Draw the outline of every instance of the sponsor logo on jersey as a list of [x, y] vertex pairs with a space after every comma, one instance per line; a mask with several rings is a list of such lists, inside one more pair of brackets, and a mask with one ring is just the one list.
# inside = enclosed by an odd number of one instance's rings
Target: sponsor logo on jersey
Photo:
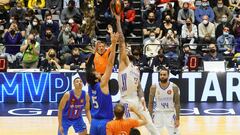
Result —
[[172, 90], [168, 90], [167, 93], [169, 95], [171, 95], [172, 94]]

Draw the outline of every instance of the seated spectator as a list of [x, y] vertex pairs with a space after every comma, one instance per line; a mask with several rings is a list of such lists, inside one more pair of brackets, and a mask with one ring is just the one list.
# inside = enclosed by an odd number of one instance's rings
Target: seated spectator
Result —
[[148, 8], [143, 12], [143, 18], [142, 18], [144, 23], [145, 22], [146, 22], [148, 18], [148, 14], [151, 12], [152, 12], [156, 15], [155, 16], [157, 22], [161, 22], [162, 17], [161, 12], [160, 10], [156, 9], [156, 5], [154, 4], [150, 4]]
[[224, 5], [222, 0], [218, 0], [217, 3], [217, 7], [214, 7], [213, 10], [215, 14], [215, 21], [216, 23], [220, 23], [222, 21], [222, 17], [223, 15], [227, 15], [228, 19], [227, 17], [227, 22], [231, 21], [232, 17], [233, 19], [233, 15], [232, 13], [227, 6]]
[[133, 57], [134, 61], [133, 60], [133, 65], [137, 66], [141, 69], [139, 70], [143, 70], [149, 67], [148, 62], [147, 56], [144, 54], [143, 53], [140, 47], [132, 47], [132, 51], [131, 49]]
[[[63, 8], [67, 8], [70, 0], [63, 0]], [[75, 3], [76, 8], [78, 8], [79, 10], [80, 6], [80, 2], [82, 1], [77, 0], [73, 0]]]
[[62, 0], [46, 0], [46, 8], [50, 10], [51, 14], [56, 14], [60, 15], [60, 14], [62, 10]]
[[178, 31], [177, 33], [177, 27], [175, 22], [173, 21], [172, 20], [171, 16], [167, 15], [164, 19], [164, 20], [161, 26], [160, 27], [161, 31], [159, 37], [157, 38], [160, 38], [165, 35], [166, 35], [166, 34], [170, 29], [174, 31], [174, 35], [175, 33], [177, 36]]
[[238, 14], [234, 21], [233, 26], [233, 33], [235, 37], [236, 41], [239, 46], [240, 42], [240, 14]]
[[46, 0], [28, 0], [28, 8], [36, 11], [39, 13], [41, 13], [41, 8], [42, 10], [45, 6]]
[[215, 40], [215, 28], [214, 24], [210, 22], [208, 16], [206, 15], [204, 15], [202, 19], [203, 21], [198, 25], [198, 29], [200, 41], [201, 44], [204, 44], [209, 43]]
[[[100, 73], [101, 75], [104, 74], [106, 68], [107, 62], [108, 57], [111, 51], [111, 49], [110, 48], [106, 48], [106, 44], [104, 42], [98, 41], [96, 43], [96, 51], [94, 55], [95, 55], [94, 58], [94, 65], [96, 72]], [[113, 40], [112, 38], [111, 41]]]
[[64, 65], [64, 69], [75, 70], [77, 70], [85, 68], [85, 60], [81, 56], [79, 48], [74, 48], [71, 53], [71, 56], [67, 58], [66, 63]]
[[58, 37], [59, 31], [59, 24], [56, 22], [52, 20], [52, 16], [49, 12], [49, 14], [46, 14], [45, 17], [45, 21], [42, 23], [41, 28], [41, 38], [45, 38], [44, 37], [46, 33], [45, 33], [47, 28], [50, 28], [52, 32], [54, 35], [54, 36]]
[[22, 65], [24, 69], [29, 68], [37, 68], [39, 60], [40, 49], [40, 45], [38, 41], [37, 43], [33, 34], [31, 34], [27, 37], [28, 38], [24, 40], [22, 46], [21, 45], [20, 50], [23, 54], [23, 56]]
[[25, 22], [26, 21], [22, 22], [19, 20], [19, 16], [16, 14], [11, 17], [10, 18], [9, 22], [6, 23], [6, 26], [7, 28], [11, 26], [10, 25], [13, 23], [16, 23], [20, 32], [21, 32], [22, 37], [25, 37], [25, 30], [26, 26]]
[[219, 36], [217, 39], [217, 43], [219, 51], [226, 51], [225, 54], [227, 54], [232, 53], [232, 52], [235, 47], [235, 42], [236, 44], [234, 36], [229, 33], [229, 31], [230, 31], [228, 27], [225, 26], [223, 29], [223, 35]]
[[169, 61], [167, 57], [165, 57], [163, 50], [164, 49], [159, 49], [158, 51], [158, 55], [154, 57], [152, 62], [151, 67], [155, 73], [156, 72], [158, 71], [163, 67], [169, 67]]
[[127, 118], [129, 119], [124, 119], [123, 116], [125, 112], [125, 109], [128, 109], [124, 107], [124, 105], [118, 103], [118, 104], [115, 105], [114, 110], [115, 120], [109, 121], [106, 126], [106, 134], [109, 135], [119, 135], [123, 133], [127, 135], [129, 135], [131, 128], [133, 128], [141, 126], [146, 124], [147, 122], [146, 118], [142, 114], [138, 112], [137, 108], [133, 107], [135, 106], [130, 106], [129, 109], [129, 111], [133, 112], [139, 119], [135, 119]]
[[46, 51], [46, 60], [45, 58], [42, 62], [41, 60], [41, 64], [40, 69], [42, 69], [45, 71], [43, 72], [50, 71], [55, 71], [61, 69], [61, 66], [59, 64], [60, 61], [59, 60], [57, 57], [56, 51], [53, 49], [49, 49], [47, 53]]
[[232, 26], [227, 19], [227, 15], [223, 14], [221, 20], [221, 21], [217, 27], [216, 28], [216, 33], [215, 31], [216, 37], [217, 38], [223, 34], [223, 31], [222, 31], [224, 27], [226, 27], [230, 28], [230, 33], [234, 33], [232, 31]]
[[131, 2], [127, 2], [130, 0], [124, 0], [124, 11], [121, 15], [121, 20], [123, 28], [123, 32], [125, 36], [129, 36], [129, 35], [133, 37], [136, 37], [136, 35], [134, 35], [133, 31], [134, 27], [134, 23], [136, 16], [136, 12], [133, 7]]
[[69, 0], [68, 5], [68, 7], [64, 8], [61, 13], [61, 17], [59, 18], [61, 18], [61, 22], [63, 23], [67, 23], [70, 18], [74, 18], [76, 17], [82, 19], [82, 16], [78, 9], [75, 7], [75, 1], [73, 0]]
[[229, 29], [228, 27], [224, 27], [223, 30], [223, 35], [221, 35], [221, 36], [217, 38], [217, 43], [219, 51], [221, 54], [223, 51], [223, 55], [228, 57], [226, 57], [227, 65], [229, 67], [233, 67], [234, 64], [232, 60], [232, 57], [234, 54], [235, 49], [234, 51], [236, 45], [234, 44], [236, 44], [235, 39], [233, 35], [229, 34]]
[[29, 35], [32, 30], [36, 30], [39, 34], [41, 31], [41, 25], [40, 21], [37, 17], [33, 17], [33, 18], [30, 22], [26, 29], [26, 35]]
[[172, 59], [177, 60], [178, 56], [177, 51], [177, 49], [179, 45], [179, 41], [176, 35], [173, 31], [174, 30], [169, 29], [171, 30], [168, 30], [168, 32], [160, 41], [163, 46], [165, 54], [166, 57], [169, 58], [174, 58]]
[[179, 57], [179, 61], [180, 67], [185, 68], [187, 68], [187, 65], [189, 60], [189, 56], [194, 54], [191, 50], [189, 45], [184, 45], [181, 52], [182, 52]]
[[176, 21], [177, 17], [177, 15], [173, 6], [170, 2], [166, 4], [166, 8], [165, 9], [162, 13], [162, 18], [166, 18], [167, 14], [168, 15], [172, 18], [173, 18], [173, 21]]
[[53, 48], [53, 50], [58, 50], [58, 43], [57, 38], [52, 32], [50, 28], [47, 28], [45, 32], [45, 35], [41, 41], [41, 49], [40, 53], [45, 55], [45, 53], [49, 51], [50, 48]]
[[198, 36], [198, 32], [197, 27], [194, 23], [193, 25], [191, 18], [187, 18], [186, 21], [186, 25], [185, 23], [182, 27], [181, 33], [182, 43], [185, 44], [185, 43], [190, 44], [197, 43]]
[[211, 22], [214, 22], [214, 18], [215, 16], [213, 10], [209, 5], [209, 4], [208, 0], [201, 0], [201, 6], [196, 8], [195, 13], [196, 23], [198, 24], [202, 22], [203, 20], [203, 16], [208, 16], [209, 19], [207, 19]]
[[204, 56], [203, 59], [205, 61], [223, 61], [224, 59], [223, 55], [220, 53], [218, 53], [218, 50], [216, 45], [214, 44], [209, 44], [209, 53]]
[[151, 12], [148, 14], [148, 18], [146, 22], [144, 22], [143, 27], [143, 35], [145, 36], [149, 36], [150, 32], [150, 31], [154, 31], [157, 36], [160, 34], [160, 28], [159, 24], [156, 20], [155, 15], [153, 12]]
[[157, 51], [158, 49], [159, 51], [160, 45], [160, 41], [157, 39], [155, 34], [154, 31], [151, 31], [149, 37], [149, 38], [144, 39], [143, 43], [145, 51], [144, 49], [144, 52], [147, 57], [154, 57], [158, 54]]
[[24, 17], [26, 13], [26, 10], [24, 8], [24, 6], [23, 6], [21, 1], [17, 1], [16, 3], [16, 7], [13, 7], [11, 8], [9, 13], [10, 17], [14, 16], [15, 15], [19, 16], [19, 21], [24, 21], [25, 18]]
[[13, 24], [12, 22], [9, 28], [6, 32], [7, 33], [3, 34], [4, 38], [3, 37], [4, 41], [4, 42], [6, 45], [10, 45], [12, 46], [7, 46], [6, 49], [6, 51], [4, 52], [11, 54], [17, 54], [19, 52], [20, 46], [17, 46], [22, 43], [22, 36], [18, 28], [18, 27], [17, 23], [13, 22]]
[[190, 10], [190, 3], [186, 2], [183, 3], [183, 8], [179, 10], [178, 15], [178, 16], [177, 20], [179, 24], [184, 25], [186, 24], [186, 20], [187, 18], [191, 18], [192, 21], [190, 22], [194, 23], [195, 19], [194, 12], [191, 8]]

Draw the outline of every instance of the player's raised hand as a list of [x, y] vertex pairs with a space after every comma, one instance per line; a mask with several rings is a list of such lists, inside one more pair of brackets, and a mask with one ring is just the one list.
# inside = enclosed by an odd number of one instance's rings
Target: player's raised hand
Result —
[[114, 32], [111, 36], [111, 42], [112, 44], [116, 44], [119, 39], [119, 33], [117, 31], [115, 34]]

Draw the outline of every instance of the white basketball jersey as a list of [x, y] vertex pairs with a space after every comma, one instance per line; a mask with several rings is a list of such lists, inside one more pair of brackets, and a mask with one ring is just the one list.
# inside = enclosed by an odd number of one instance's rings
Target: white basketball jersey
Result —
[[169, 82], [169, 86], [166, 88], [165, 89], [161, 88], [160, 84], [158, 82], [156, 85], [156, 91], [155, 95], [156, 105], [156, 109], [154, 110], [159, 111], [174, 111], [175, 109], [173, 100], [174, 94], [173, 87], [173, 83], [171, 82]]
[[136, 67], [131, 63], [130, 63], [127, 68], [120, 72], [119, 71], [118, 77], [119, 87], [121, 94], [122, 97], [131, 98], [136, 98], [137, 96], [137, 91], [138, 85], [140, 78], [140, 73], [138, 69], [136, 69]]

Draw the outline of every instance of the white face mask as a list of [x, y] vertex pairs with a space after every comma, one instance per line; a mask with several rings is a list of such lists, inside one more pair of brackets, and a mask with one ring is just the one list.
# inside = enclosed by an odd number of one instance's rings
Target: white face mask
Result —
[[34, 25], [32, 26], [35, 26], [39, 23], [36, 22], [31, 23]]
[[222, 18], [222, 22], [227, 22], [227, 18]]
[[12, 23], [13, 21], [13, 19], [10, 19], [9, 22]]
[[204, 25], [208, 24], [208, 20], [203, 20], [203, 24], [206, 24]]
[[155, 36], [151, 36], [149, 37], [151, 41], [154, 41], [155, 40]]
[[73, 19], [69, 19], [68, 23], [70, 23], [70, 24], [74, 22], [74, 20]]
[[51, 20], [47, 20], [48, 25], [49, 24], [52, 24], [54, 22]]

